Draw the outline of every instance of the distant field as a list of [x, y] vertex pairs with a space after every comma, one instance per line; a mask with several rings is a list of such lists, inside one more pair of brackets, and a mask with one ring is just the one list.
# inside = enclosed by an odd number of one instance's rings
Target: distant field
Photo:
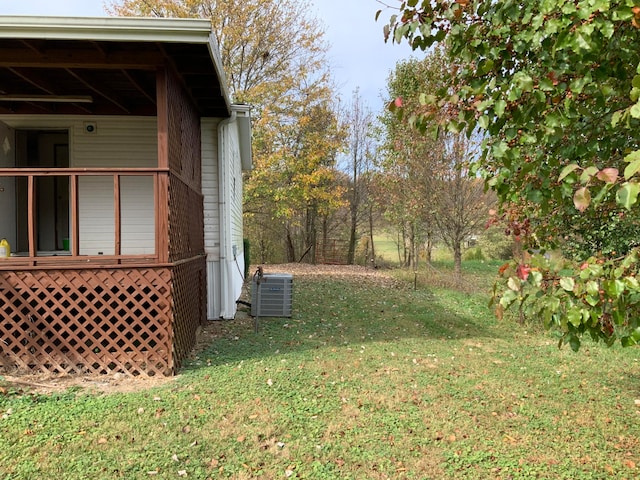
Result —
[[[384, 259], [384, 261], [397, 266], [399, 262], [397, 240], [388, 234], [380, 234], [378, 235], [374, 235], [374, 241], [376, 252], [376, 256]], [[432, 260], [437, 261], [446, 261], [452, 259], [452, 255], [449, 249], [443, 245], [438, 245], [432, 252]], [[423, 263], [425, 258], [420, 258], [419, 263]]]
[[374, 241], [376, 256], [383, 258], [387, 262], [394, 264], [394, 265], [398, 263], [398, 251], [397, 242], [392, 238], [388, 235], [374, 235]]

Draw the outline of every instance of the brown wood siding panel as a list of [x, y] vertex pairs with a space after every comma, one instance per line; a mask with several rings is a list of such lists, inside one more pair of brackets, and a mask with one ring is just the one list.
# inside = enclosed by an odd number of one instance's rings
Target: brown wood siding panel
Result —
[[93, 373], [102, 374], [120, 372], [132, 375], [169, 375], [175, 372], [172, 336], [173, 315], [171, 298], [172, 278], [170, 268], [148, 268], [126, 269], [113, 269], [0, 271], [0, 331], [1, 363], [4, 370], [20, 369], [50, 373]]

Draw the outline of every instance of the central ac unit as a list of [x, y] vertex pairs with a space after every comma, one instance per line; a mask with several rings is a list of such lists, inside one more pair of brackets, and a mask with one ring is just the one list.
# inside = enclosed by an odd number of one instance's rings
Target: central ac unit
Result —
[[265, 274], [260, 278], [254, 277], [252, 282], [251, 303], [251, 316], [282, 317], [291, 317], [292, 307], [292, 285], [293, 281], [292, 274], [276, 273]]

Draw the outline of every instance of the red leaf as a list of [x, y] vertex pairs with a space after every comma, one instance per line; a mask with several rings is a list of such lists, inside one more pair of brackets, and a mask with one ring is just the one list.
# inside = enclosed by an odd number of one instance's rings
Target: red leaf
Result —
[[516, 269], [516, 274], [521, 280], [526, 281], [528, 277], [531, 270], [530, 266], [521, 264], [519, 264]]
[[618, 177], [619, 171], [615, 168], [605, 168], [600, 170], [596, 176], [600, 180], [608, 184], [615, 183]]
[[402, 97], [397, 97], [394, 101], [394, 103], [397, 108], [401, 108], [403, 105], [403, 101]]

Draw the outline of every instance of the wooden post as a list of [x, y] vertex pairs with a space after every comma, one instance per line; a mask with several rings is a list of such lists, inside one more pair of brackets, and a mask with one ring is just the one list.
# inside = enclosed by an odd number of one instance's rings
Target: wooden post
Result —
[[[159, 68], [156, 73], [156, 91], [158, 140], [158, 167], [162, 169], [169, 169], [169, 109], [168, 86], [168, 73], [166, 68]], [[162, 172], [158, 174], [156, 201], [156, 252], [159, 262], [163, 263], [167, 263], [170, 257], [169, 252], [169, 181], [167, 172]]]
[[78, 182], [78, 175], [75, 174], [70, 176], [71, 202], [71, 248], [72, 256], [79, 256], [79, 241], [80, 237], [79, 232], [79, 205]]
[[29, 175], [28, 180], [28, 230], [29, 256], [32, 258], [36, 257], [37, 251], [37, 247], [36, 216], [36, 203], [35, 180], [35, 175]]
[[[115, 223], [114, 230], [115, 237], [114, 242], [114, 255], [120, 257], [121, 253], [121, 223], [121, 201], [120, 178], [119, 174], [115, 174], [113, 178], [114, 182], [114, 219]], [[117, 262], [120, 263], [120, 258]]]

